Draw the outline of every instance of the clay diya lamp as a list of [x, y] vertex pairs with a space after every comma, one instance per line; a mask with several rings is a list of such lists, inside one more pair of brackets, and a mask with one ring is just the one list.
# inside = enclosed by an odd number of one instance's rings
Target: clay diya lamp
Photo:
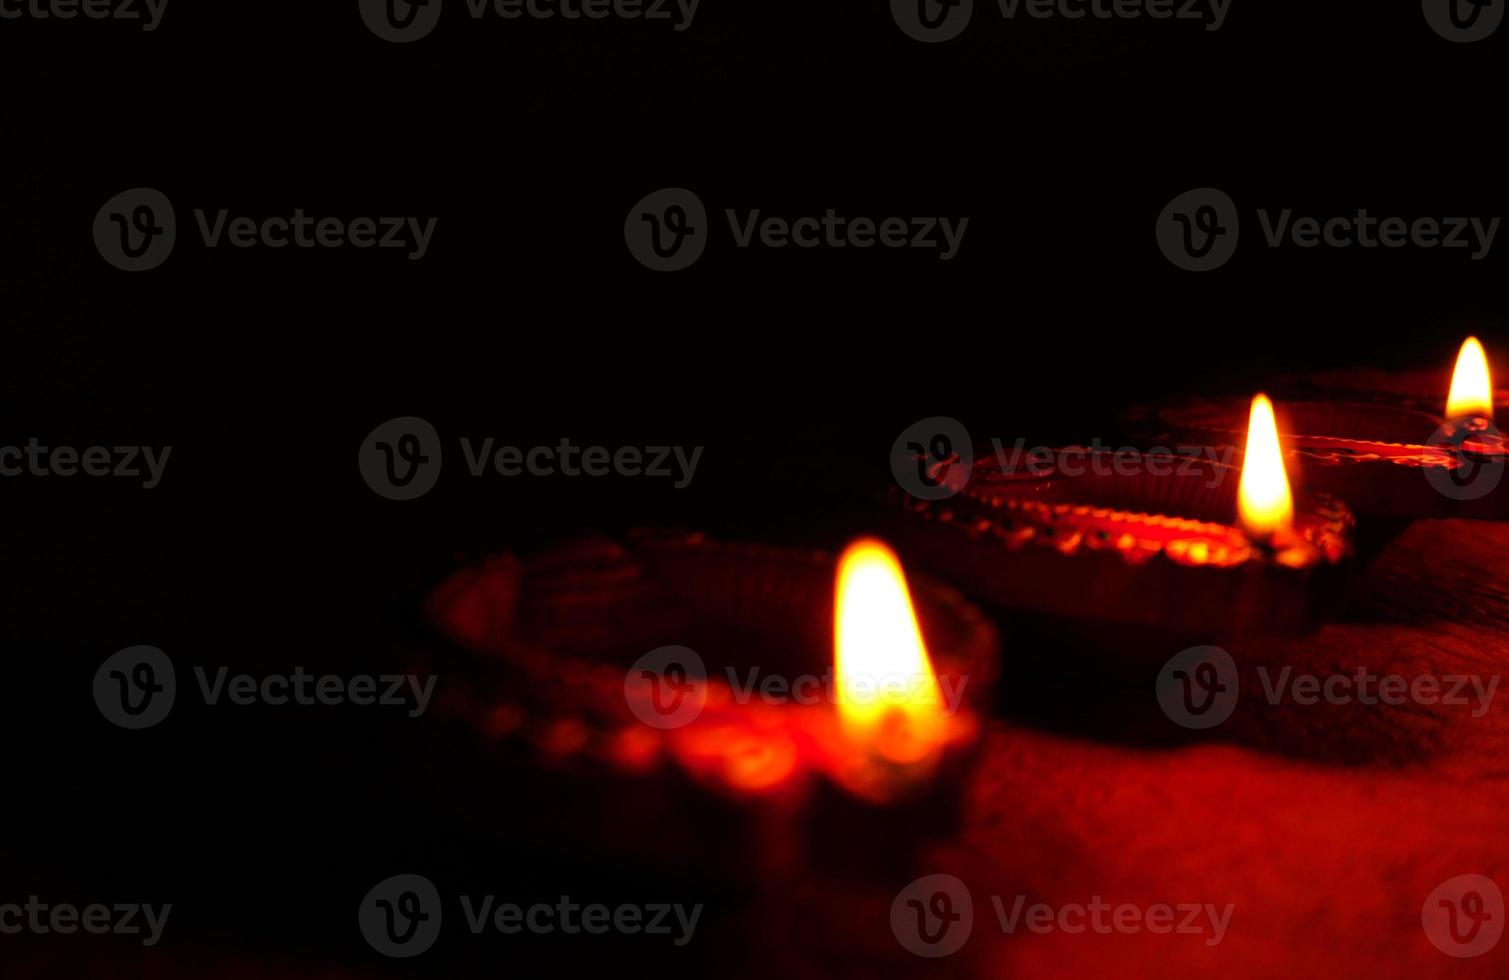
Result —
[[571, 850], [727, 882], [770, 882], [818, 870], [846, 870], [853, 858], [875, 873], [902, 874], [925, 839], [951, 832], [997, 668], [995, 627], [957, 592], [925, 577], [907, 576], [888, 547], [872, 539], [854, 543], [840, 558], [816, 551], [715, 542], [697, 533], [640, 532], [619, 540], [596, 538], [565, 543], [528, 555], [504, 554], [458, 571], [434, 591], [427, 606], [438, 637], [431, 655], [450, 692], [442, 706], [458, 727], [448, 749], [464, 762], [441, 781], [466, 780], [465, 808], [486, 827]]
[[[897, 493], [906, 517], [896, 539], [909, 559], [944, 574], [973, 597], [1061, 622], [1104, 625], [1107, 644], [1134, 653], [1143, 649], [1127, 631], [1134, 628], [1192, 638], [1217, 638], [1237, 633], [1299, 631], [1313, 624], [1341, 581], [1351, 551], [1352, 515], [1343, 503], [1322, 493], [1292, 493], [1280, 450], [1270, 402], [1261, 395], [1253, 403], [1246, 451], [1240, 466], [1184, 456], [1058, 450], [1052, 468], [1016, 467], [998, 456], [977, 460], [961, 492], [941, 501], [924, 501]], [[1145, 648], [1166, 658], [1167, 644], [1155, 641]]]

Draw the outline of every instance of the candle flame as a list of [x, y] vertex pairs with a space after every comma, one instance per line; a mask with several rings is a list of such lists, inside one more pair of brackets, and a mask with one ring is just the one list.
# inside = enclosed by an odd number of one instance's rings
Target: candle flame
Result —
[[1247, 441], [1239, 489], [1239, 514], [1242, 525], [1254, 536], [1265, 537], [1288, 529], [1292, 523], [1294, 508], [1290, 485], [1284, 466], [1272, 403], [1266, 395], [1258, 394], [1252, 401]]
[[860, 539], [846, 549], [839, 562], [835, 600], [835, 660], [836, 698], [844, 731], [852, 742], [864, 745], [893, 762], [915, 762], [931, 754], [944, 738], [945, 721], [939, 690], [899, 560], [887, 545], [872, 539]]
[[1447, 420], [1455, 420], [1475, 416], [1491, 418], [1493, 414], [1493, 392], [1487, 360], [1482, 343], [1473, 335], [1463, 343], [1454, 369], [1447, 406]]

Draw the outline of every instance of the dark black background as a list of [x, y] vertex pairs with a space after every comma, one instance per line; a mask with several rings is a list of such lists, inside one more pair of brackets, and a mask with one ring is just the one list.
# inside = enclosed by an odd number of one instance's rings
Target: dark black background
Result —
[[[142, 952], [123, 939], [4, 939], [0, 954], [61, 959], [77, 972], [154, 975], [164, 965], [339, 963], [368, 974], [391, 968], [360, 943], [354, 909], [368, 885], [398, 870], [426, 870], [455, 888], [644, 899], [645, 883], [567, 854], [457, 834], [415, 793], [413, 772], [427, 763], [411, 723], [363, 710], [183, 709], [149, 733], [121, 732], [100, 719], [87, 692], [98, 662], [122, 646], [153, 643], [184, 664], [380, 671], [403, 663], [402, 629], [420, 590], [457, 561], [516, 542], [597, 528], [669, 523], [759, 539], [834, 544], [866, 526], [896, 433], [929, 414], [959, 417], [978, 435], [1049, 442], [1114, 436], [1121, 406], [1196, 389], [1243, 394], [1277, 372], [1364, 362], [1448, 362], [1465, 332], [1504, 338], [1503, 247], [1479, 263], [1458, 252], [1266, 249], [1253, 217], [1258, 207], [1328, 215], [1503, 215], [1502, 36], [1458, 46], [1432, 34], [1416, 5], [1275, 5], [1236, 0], [1219, 33], [1186, 22], [1004, 21], [986, 4], [962, 39], [931, 47], [906, 39], [883, 4], [703, 4], [687, 33], [663, 24], [470, 21], [456, 3], [430, 38], [404, 47], [376, 40], [346, 1], [327, 4], [172, 3], [154, 34], [116, 23], [1, 21], [0, 320], [6, 335], [0, 444], [173, 446], [163, 486], [146, 493], [130, 480], [0, 479], [7, 764], [3, 895], [176, 903], [163, 948]], [[914, 253], [734, 250], [724, 235], [691, 270], [664, 276], [637, 265], [623, 245], [624, 215], [652, 189], [691, 187], [713, 210], [759, 208], [771, 214], [969, 215], [969, 234], [954, 262]], [[428, 418], [452, 447], [460, 434], [518, 444], [704, 445], [697, 481], [465, 479], [457, 452], [436, 490], [413, 504], [381, 500], [359, 478], [356, 447], [372, 427], [399, 414]], [[422, 263], [384, 252], [204, 249], [188, 232], [195, 207], [252, 215], [437, 215], [439, 228]], [[1208, 275], [1175, 270], [1155, 247], [1153, 221], [1176, 193], [1206, 184], [1228, 190], [1249, 222], [1235, 260]], [[89, 226], [105, 199], [137, 185], [163, 190], [179, 209], [180, 246], [162, 269], [128, 276], [100, 259]], [[620, 941], [585, 947], [537, 938], [505, 949], [445, 941], [421, 970], [612, 959], [632, 971], [667, 953]], [[694, 970], [718, 959], [717, 945], [695, 944], [657, 967]]]

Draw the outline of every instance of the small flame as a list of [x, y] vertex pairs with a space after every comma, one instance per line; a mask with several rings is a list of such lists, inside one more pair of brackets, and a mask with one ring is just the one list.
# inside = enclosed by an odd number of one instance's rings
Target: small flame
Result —
[[908, 763], [924, 759], [941, 744], [946, 727], [938, 685], [914, 610], [904, 574], [896, 555], [884, 544], [870, 538], [851, 543], [840, 559], [836, 585], [835, 628], [836, 697], [844, 731], [851, 741], [867, 746], [891, 762]]
[[1468, 338], [1462, 346], [1454, 370], [1447, 406], [1447, 420], [1455, 420], [1475, 416], [1489, 418], [1493, 416], [1493, 392], [1487, 360], [1483, 346], [1474, 335]]
[[1288, 530], [1292, 523], [1294, 508], [1290, 485], [1284, 466], [1272, 403], [1266, 395], [1258, 394], [1252, 401], [1247, 442], [1239, 489], [1239, 516], [1244, 527], [1254, 536], [1265, 537]]

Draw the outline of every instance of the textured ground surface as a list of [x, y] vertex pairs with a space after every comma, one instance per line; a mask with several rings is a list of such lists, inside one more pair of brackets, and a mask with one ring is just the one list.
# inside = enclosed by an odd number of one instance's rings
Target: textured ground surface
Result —
[[[1313, 674], [1471, 675], [1487, 684], [1509, 666], [1509, 525], [1444, 521], [1416, 523], [1364, 569], [1348, 619], [1300, 641], [1231, 647], [1241, 671], [1241, 698], [1229, 721], [1176, 748], [1128, 748], [1112, 739], [1063, 737], [1012, 725], [996, 726], [972, 793], [971, 821], [964, 841], [933, 853], [937, 866], [967, 882], [977, 915], [970, 942], [959, 954], [978, 975], [1062, 976], [1083, 975], [1186, 976], [1213, 971], [1236, 976], [1503, 976], [1509, 973], [1509, 941], [1475, 958], [1449, 958], [1432, 945], [1422, 923], [1422, 907], [1437, 886], [1459, 874], [1481, 874], [1509, 887], [1509, 750], [1504, 739], [1509, 707], [1497, 694], [1485, 707], [1468, 686], [1466, 705], [1269, 703], [1256, 668], [1268, 665], [1270, 681], [1284, 663]], [[989, 902], [994, 894], [1009, 908], [1017, 893], [1045, 903], [1209, 903], [1236, 906], [1223, 941], [1208, 947], [1206, 935], [1003, 933]], [[1148, 689], [1149, 726], [1162, 719]]]

